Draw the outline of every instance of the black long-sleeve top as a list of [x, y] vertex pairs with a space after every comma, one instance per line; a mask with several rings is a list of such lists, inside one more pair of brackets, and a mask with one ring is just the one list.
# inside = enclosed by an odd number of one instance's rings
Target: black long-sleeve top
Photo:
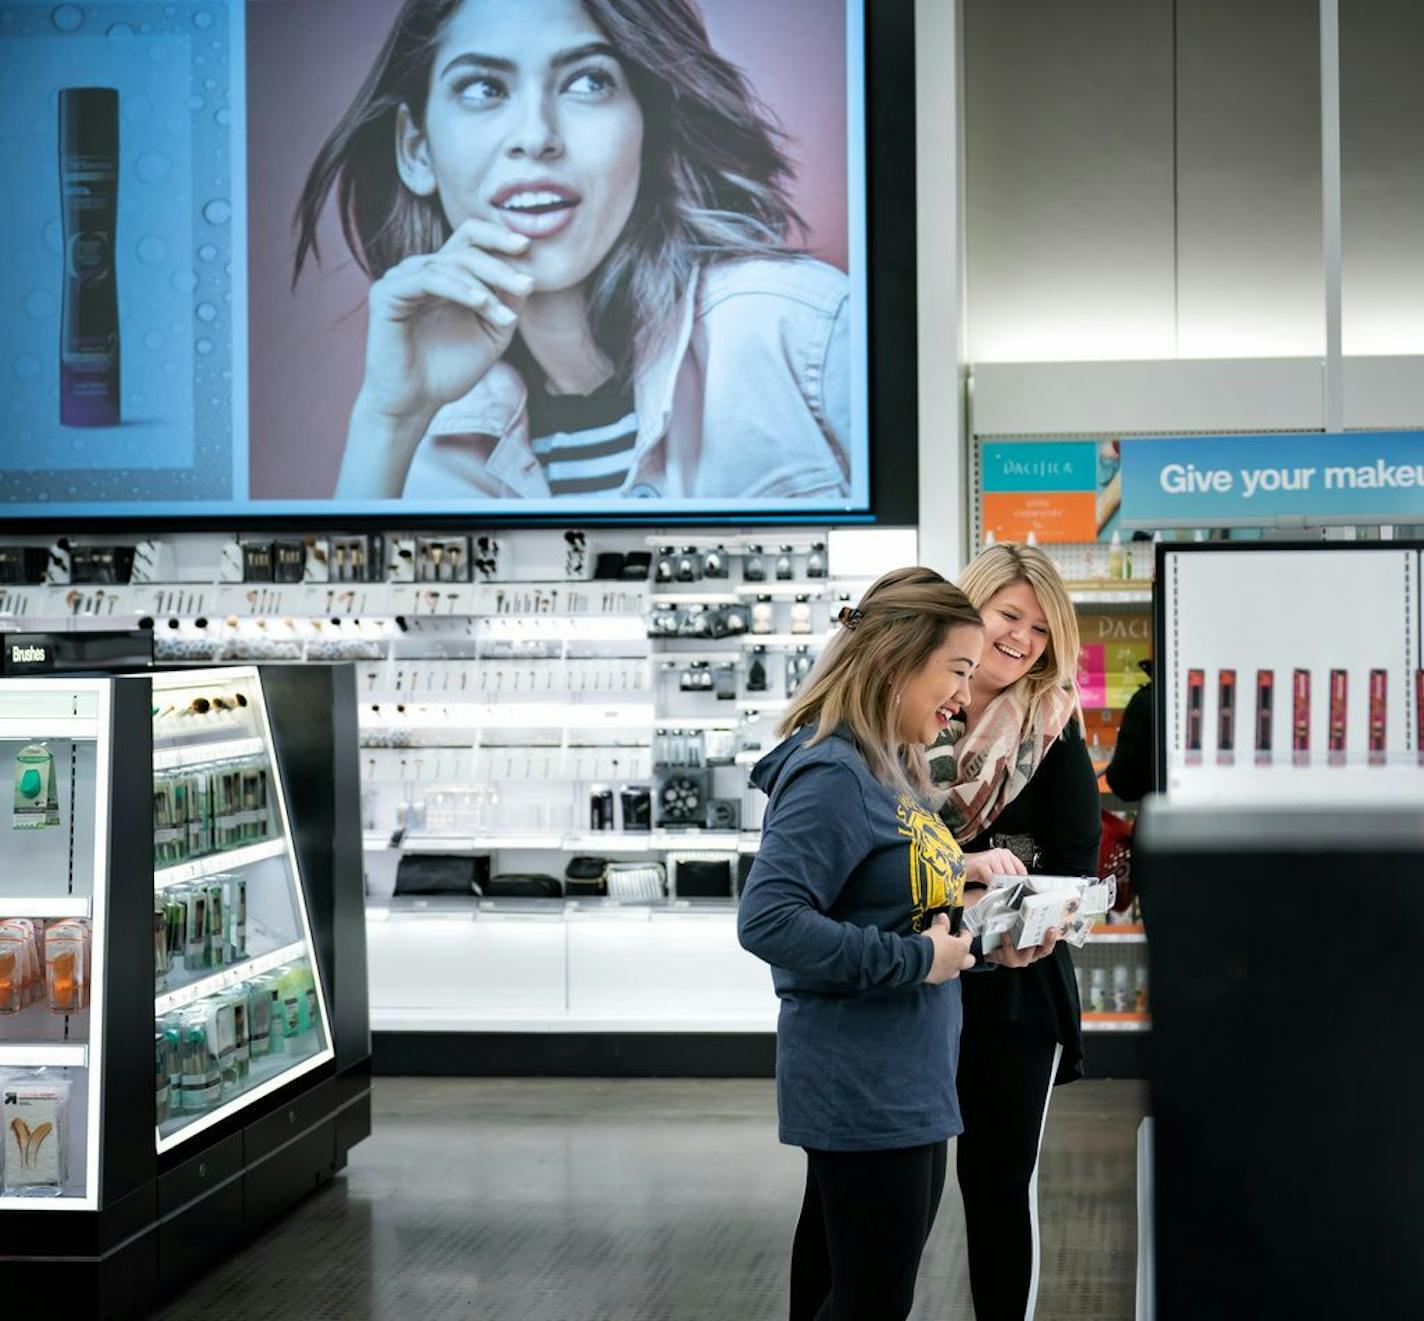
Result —
[[[1089, 755], [1076, 721], [1070, 721], [1027, 785], [991, 825], [990, 829], [962, 846], [967, 854], [996, 847], [1010, 847], [1022, 857], [1027, 850], [1033, 859], [1029, 870], [1046, 875], [1097, 875], [1101, 829], [1100, 795]], [[1069, 947], [1061, 944], [1051, 956], [1020, 970], [998, 967], [962, 976], [965, 1033], [992, 1021], [1009, 1021], [1045, 1032], [1064, 1046], [1057, 1081], [1066, 1082], [1082, 1076], [1084, 1053], [1080, 1003]], [[1032, 849], [1024, 850], [1024, 839], [1006, 843], [1005, 836], [1032, 837]]]

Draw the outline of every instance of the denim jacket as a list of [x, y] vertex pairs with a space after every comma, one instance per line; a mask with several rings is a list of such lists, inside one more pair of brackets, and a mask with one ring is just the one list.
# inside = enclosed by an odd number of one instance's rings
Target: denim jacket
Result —
[[[731, 260], [702, 268], [675, 310], [669, 329], [635, 368], [634, 391], [638, 433], [629, 475], [616, 497], [844, 499], [850, 492], [850, 376], [848, 279], [840, 270], [809, 258]], [[440, 409], [418, 449], [403, 490], [404, 498], [448, 500], [453, 490], [496, 498], [550, 498], [546, 477], [531, 447], [524, 382], [512, 366], [499, 361], [466, 396]]]

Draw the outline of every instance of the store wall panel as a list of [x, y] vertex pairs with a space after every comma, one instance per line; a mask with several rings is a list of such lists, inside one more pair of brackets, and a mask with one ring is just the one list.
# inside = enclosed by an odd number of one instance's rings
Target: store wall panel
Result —
[[[1424, 354], [1424, 244], [1420, 240], [1420, 217], [1424, 212], [1424, 82], [1418, 75], [1424, 59], [1424, 6], [1416, 0], [1342, 0], [1340, 7], [1342, 206], [1342, 344], [1346, 355]], [[1410, 420], [1414, 425], [1424, 418], [1424, 409], [1414, 409]]]
[[1230, 432], [1261, 430], [1315, 430], [1323, 426], [1323, 368], [1319, 359], [1237, 361], [1082, 362], [1076, 363], [980, 363], [972, 370], [972, 426], [975, 435]]
[[1178, 352], [1183, 357], [1280, 356], [1324, 353], [1319, 41], [1317, 5], [1296, 0], [1181, 0], [1177, 7]]
[[1165, 358], [1174, 354], [1172, 0], [1101, 0], [1067, 5], [1058, 0], [966, 0], [964, 29], [968, 362]]

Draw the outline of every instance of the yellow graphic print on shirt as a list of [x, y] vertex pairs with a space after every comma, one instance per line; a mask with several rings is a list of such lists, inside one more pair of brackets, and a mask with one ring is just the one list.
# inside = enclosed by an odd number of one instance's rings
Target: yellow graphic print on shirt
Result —
[[961, 850], [949, 828], [936, 816], [904, 794], [896, 801], [900, 835], [910, 840], [910, 879], [913, 908], [912, 929], [917, 932], [923, 929], [926, 914], [937, 909], [961, 906], [963, 901], [964, 865]]

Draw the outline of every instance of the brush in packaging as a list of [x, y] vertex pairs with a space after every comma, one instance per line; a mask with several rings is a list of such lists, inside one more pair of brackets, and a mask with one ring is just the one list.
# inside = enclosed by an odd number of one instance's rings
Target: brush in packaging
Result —
[[1292, 748], [1293, 765], [1308, 766], [1310, 759], [1310, 727], [1311, 675], [1308, 669], [1298, 668], [1293, 671]]
[[157, 1125], [162, 1125], [169, 1117], [170, 1109], [171, 1087], [167, 1066], [166, 1040], [162, 1031], [155, 1031], [155, 1117]]
[[246, 983], [243, 989], [248, 998], [247, 1024], [250, 1057], [257, 1058], [269, 1053], [271, 1032], [271, 1002], [264, 984], [259, 979]]
[[185, 1017], [183, 1028], [183, 1054], [181, 1092], [182, 1110], [191, 1113], [204, 1111], [216, 1103], [221, 1095], [222, 1074], [203, 1015]]
[[1273, 699], [1274, 671], [1269, 669], [1258, 669], [1256, 689], [1255, 758], [1257, 766], [1267, 766], [1271, 764], [1273, 743]]
[[1187, 674], [1187, 686], [1185, 760], [1187, 765], [1200, 765], [1202, 758], [1202, 740], [1203, 736], [1205, 676], [1202, 669], [1190, 669]]
[[1328, 761], [1331, 766], [1344, 766], [1347, 759], [1347, 725], [1348, 671], [1338, 668], [1330, 670], [1328, 748]]
[[1222, 668], [1219, 672], [1218, 689], [1218, 724], [1217, 761], [1220, 766], [1234, 764], [1235, 754], [1236, 706], [1236, 670]]
[[1370, 671], [1369, 692], [1368, 759], [1371, 766], [1385, 765], [1387, 758], [1387, 671], [1377, 668]]
[[14, 759], [13, 829], [38, 829], [60, 824], [54, 756], [44, 743], [34, 743], [21, 748]]

